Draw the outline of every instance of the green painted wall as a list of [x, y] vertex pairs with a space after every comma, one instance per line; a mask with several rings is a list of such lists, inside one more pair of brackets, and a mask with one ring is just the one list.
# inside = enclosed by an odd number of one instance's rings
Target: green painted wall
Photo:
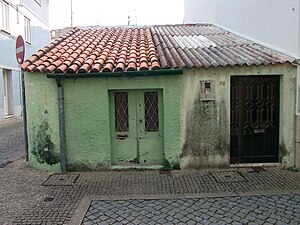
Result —
[[[186, 69], [181, 77], [181, 135], [181, 167], [186, 168], [219, 167], [224, 167], [229, 166], [230, 152], [230, 77], [234, 75], [242, 76], [255, 75], [280, 75], [280, 125], [279, 132], [280, 158], [284, 166], [294, 166], [295, 148], [295, 120], [296, 88], [296, 67], [289, 65], [269, 65], [271, 66], [235, 67], [223, 67], [204, 69]], [[200, 100], [200, 80], [215, 80], [215, 101], [204, 102]]]
[[[70, 170], [107, 168], [111, 166], [111, 138], [109, 110], [109, 91], [116, 90], [122, 90], [161, 89], [163, 94], [164, 132], [164, 153], [166, 158], [173, 163], [180, 161], [182, 168], [221, 167], [228, 166], [230, 157], [229, 151], [230, 137], [230, 75], [280, 75], [280, 141], [282, 161], [285, 166], [293, 166], [295, 155], [295, 114], [296, 68], [289, 65], [246, 67], [222, 67], [206, 69], [184, 69], [184, 75], [151, 77], [115, 78], [92, 78], [62, 79], [64, 89], [65, 113], [66, 145], [68, 168]], [[29, 149], [31, 153], [36, 147], [37, 140], [42, 143], [38, 146], [45, 147], [41, 133], [51, 144], [54, 154], [59, 152], [58, 114], [57, 105], [57, 88], [55, 79], [47, 79], [45, 75], [34, 73], [26, 73], [27, 104], [28, 114]], [[200, 90], [200, 80], [215, 80], [215, 101], [204, 102], [199, 100]], [[36, 155], [30, 154], [30, 163], [33, 167], [53, 171], [59, 171], [59, 162], [51, 166], [46, 163], [38, 163]]]
[[180, 139], [180, 128], [179, 123], [180, 119], [179, 110], [179, 76], [165, 76], [163, 77], [150, 77], [122, 78], [105, 78], [79, 79], [75, 80], [67, 79], [63, 81], [65, 97], [65, 105], [66, 139], [67, 153], [68, 163], [71, 169], [77, 169], [83, 165], [92, 169], [106, 167], [111, 165], [111, 144], [109, 116], [109, 90], [152, 89], [163, 89], [164, 107], [164, 138], [165, 136], [164, 147], [165, 157], [171, 161], [178, 160], [179, 145]]
[[26, 73], [25, 77], [26, 99], [27, 113], [27, 117], [29, 150], [29, 162], [31, 166], [39, 169], [50, 170], [48, 171], [59, 172], [60, 168], [59, 162], [52, 165], [47, 164], [46, 162], [42, 163], [37, 161], [37, 157], [31, 153], [38, 148], [39, 150], [49, 152], [49, 151], [46, 147], [48, 142], [53, 143], [52, 149], [50, 150], [54, 155], [58, 155], [60, 150], [59, 146], [58, 119], [57, 92], [56, 82], [55, 79], [47, 79], [46, 76], [38, 73]]
[[[64, 79], [62, 82], [64, 88], [65, 112], [66, 150], [68, 166], [68, 170], [91, 169], [99, 169], [111, 166], [111, 144], [109, 114], [109, 90], [150, 89], [160, 89], [163, 91], [164, 129], [164, 156], [171, 162], [179, 162], [180, 126], [180, 88], [179, 83], [180, 79], [180, 75], [175, 76], [149, 77], [121, 78], [110, 78]], [[38, 104], [31, 104], [28, 98], [28, 111], [30, 123], [29, 132], [30, 139], [34, 139], [34, 131], [32, 127], [36, 127], [40, 124], [43, 117], [35, 117], [40, 114], [45, 117], [43, 112], [44, 108], [49, 108], [48, 112], [46, 116], [48, 121], [51, 121], [51, 125], [56, 136], [53, 139], [55, 146], [59, 146], [58, 137], [58, 116], [56, 98], [57, 100], [57, 89], [55, 79], [46, 79], [45, 75], [26, 73], [27, 78], [26, 82], [29, 89], [34, 85], [39, 86], [39, 91], [29, 91], [30, 98], [34, 100]], [[45, 164], [36, 164], [35, 156], [31, 155], [31, 166], [52, 170], [55, 168]], [[51, 100], [44, 101], [44, 96], [48, 96]], [[53, 121], [57, 121], [54, 125]]]

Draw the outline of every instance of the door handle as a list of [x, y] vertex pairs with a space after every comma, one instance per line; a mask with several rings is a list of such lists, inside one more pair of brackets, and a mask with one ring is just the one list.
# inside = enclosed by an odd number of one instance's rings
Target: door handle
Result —
[[127, 136], [129, 135], [125, 134], [124, 135], [118, 134], [116, 138], [120, 140], [124, 140], [125, 139], [129, 137]]
[[265, 133], [266, 131], [267, 130], [262, 128], [260, 129], [254, 129], [254, 134], [256, 134]]
[[142, 123], [144, 121], [141, 119], [139, 119], [139, 122]]

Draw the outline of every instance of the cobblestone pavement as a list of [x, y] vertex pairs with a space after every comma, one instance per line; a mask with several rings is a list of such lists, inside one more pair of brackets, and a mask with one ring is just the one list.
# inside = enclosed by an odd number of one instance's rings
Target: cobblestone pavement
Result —
[[300, 224], [300, 195], [280, 195], [278, 196], [258, 196], [236, 197], [207, 198], [193, 199], [174, 199], [152, 200], [137, 200], [115, 201], [92, 201], [90, 206], [82, 223], [83, 225], [102, 224], [134, 224], [143, 225], [158, 224], [171, 225], [175, 224], [182, 225], [186, 224], [190, 225], [195, 224], [216, 224], [221, 225], [232, 224], [241, 225], [245, 224], [249, 225], [254, 224], [275, 224], [279, 225], [294, 224]]
[[11, 119], [7, 122], [4, 122], [0, 123], [0, 167], [3, 167], [9, 163], [19, 158], [23, 155], [24, 155], [24, 141], [23, 124], [23, 120], [19, 119]]
[[[172, 171], [170, 174], [147, 170], [135, 171], [109, 171], [70, 173], [66, 175], [56, 175], [32, 169], [27, 165], [24, 159], [20, 159], [0, 169], [0, 224], [36, 224], [67, 224], [70, 220], [83, 199], [89, 196], [107, 196], [109, 201], [114, 196], [122, 196], [132, 200], [136, 196], [146, 196], [157, 195], [173, 198], [178, 195], [192, 200], [185, 200], [187, 204], [203, 204], [203, 199], [196, 200], [201, 195], [206, 198], [210, 195], [224, 198], [209, 198], [212, 206], [229, 203], [231, 199], [239, 205], [233, 205], [231, 209], [239, 209], [242, 213], [244, 207], [250, 204], [246, 210], [254, 212], [251, 207], [252, 203], [257, 206], [266, 205], [275, 205], [267, 211], [275, 215], [282, 212], [280, 208], [281, 202], [288, 205], [285, 209], [286, 214], [293, 212], [292, 218], [280, 217], [297, 221], [299, 211], [295, 204], [299, 205], [300, 183], [300, 173], [276, 168], [269, 168], [264, 171], [259, 172], [250, 168], [244, 169], [239, 169], [196, 171]], [[254, 195], [262, 193], [273, 196], [269, 198], [255, 198]], [[278, 194], [283, 195], [277, 199]], [[272, 219], [270, 214], [267, 219]], [[276, 200], [273, 204], [271, 199]], [[161, 200], [161, 205], [165, 201]], [[253, 196], [249, 198], [244, 196]], [[276, 207], [277, 211], [273, 212]]]

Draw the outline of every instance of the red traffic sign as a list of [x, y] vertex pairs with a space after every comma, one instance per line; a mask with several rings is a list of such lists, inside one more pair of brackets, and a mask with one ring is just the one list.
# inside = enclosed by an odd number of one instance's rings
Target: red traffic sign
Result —
[[25, 45], [23, 37], [20, 35], [19, 35], [16, 40], [16, 57], [17, 61], [19, 64], [23, 63], [25, 54]]

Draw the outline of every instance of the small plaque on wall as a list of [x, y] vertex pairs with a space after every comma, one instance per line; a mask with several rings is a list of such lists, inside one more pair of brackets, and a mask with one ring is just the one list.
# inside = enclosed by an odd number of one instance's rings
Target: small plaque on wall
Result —
[[200, 81], [201, 89], [201, 100], [204, 101], [210, 101], [215, 100], [215, 82], [212, 80], [202, 80]]

